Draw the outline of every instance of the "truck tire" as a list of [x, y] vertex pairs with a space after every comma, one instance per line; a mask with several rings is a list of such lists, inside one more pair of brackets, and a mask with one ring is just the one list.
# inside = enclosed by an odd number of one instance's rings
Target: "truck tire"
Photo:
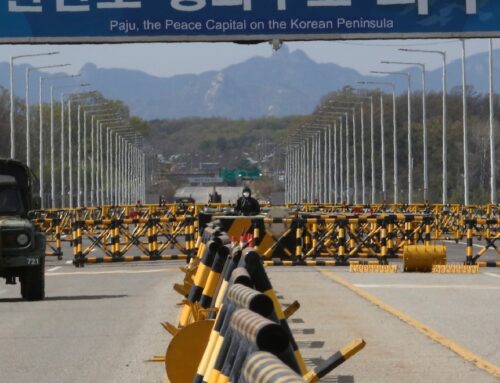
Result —
[[44, 265], [42, 261], [42, 265], [26, 269], [23, 276], [20, 280], [21, 284], [21, 294], [24, 299], [28, 301], [39, 301], [44, 299], [45, 295], [45, 274]]

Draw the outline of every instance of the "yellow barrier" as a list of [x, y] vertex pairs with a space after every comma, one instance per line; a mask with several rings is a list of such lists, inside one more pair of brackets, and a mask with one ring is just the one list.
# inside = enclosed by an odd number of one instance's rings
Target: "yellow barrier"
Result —
[[446, 265], [446, 246], [442, 245], [412, 245], [410, 246], [405, 246], [403, 256], [403, 268], [405, 272], [430, 272], [433, 270], [433, 266], [438, 265]]

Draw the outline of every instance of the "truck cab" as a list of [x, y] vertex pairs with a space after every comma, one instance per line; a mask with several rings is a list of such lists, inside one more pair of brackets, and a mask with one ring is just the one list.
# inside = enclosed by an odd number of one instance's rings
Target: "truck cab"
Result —
[[4, 278], [7, 284], [15, 284], [18, 279], [21, 286], [21, 295], [24, 299], [32, 301], [41, 300], [45, 297], [45, 277], [44, 273], [45, 257], [45, 237], [43, 233], [39, 232], [28, 218], [28, 213], [39, 207], [37, 199], [33, 197], [33, 178], [30, 169], [18, 161], [7, 159], [0, 159], [0, 277]]

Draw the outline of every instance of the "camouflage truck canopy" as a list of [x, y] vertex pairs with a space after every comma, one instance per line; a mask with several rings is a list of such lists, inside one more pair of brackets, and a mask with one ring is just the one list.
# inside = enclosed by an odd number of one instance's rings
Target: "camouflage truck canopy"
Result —
[[0, 183], [12, 184], [14, 179], [18, 187], [21, 195], [23, 205], [26, 210], [26, 212], [32, 209], [32, 195], [33, 189], [31, 171], [26, 165], [18, 161], [10, 159], [0, 159]]

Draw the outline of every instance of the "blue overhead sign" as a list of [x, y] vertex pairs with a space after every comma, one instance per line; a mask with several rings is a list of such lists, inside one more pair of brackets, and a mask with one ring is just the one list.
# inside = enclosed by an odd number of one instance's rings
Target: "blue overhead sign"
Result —
[[441, 37], [472, 37], [500, 35], [500, 0], [495, 0], [2, 0], [0, 7], [0, 42], [60, 43], [97, 42], [174, 41], [256, 41], [273, 39], [292, 40], [370, 38]]

